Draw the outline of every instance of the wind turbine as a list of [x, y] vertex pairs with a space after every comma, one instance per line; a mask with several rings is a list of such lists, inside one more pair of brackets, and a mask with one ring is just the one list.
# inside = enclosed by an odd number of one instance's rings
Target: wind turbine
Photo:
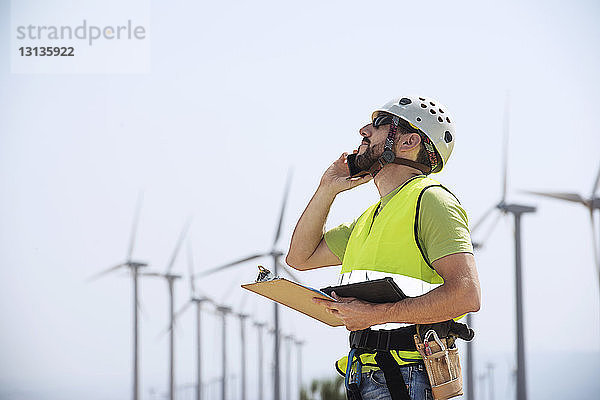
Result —
[[302, 347], [305, 343], [304, 341], [296, 339], [295, 343], [297, 347], [297, 386], [298, 396], [300, 396], [300, 393], [302, 389]]
[[[276, 340], [281, 341], [281, 332], [276, 330], [274, 327], [270, 327], [267, 329], [267, 333], [269, 336], [273, 336], [273, 340], [275, 341]], [[276, 365], [275, 363], [275, 359], [273, 359], [271, 365], [270, 363], [270, 367], [273, 368], [271, 372], [273, 376], [279, 376], [279, 374], [275, 369]], [[272, 395], [275, 396], [275, 394]]]
[[480, 390], [480, 400], [483, 399], [485, 399], [485, 393], [484, 389], [485, 381], [487, 378], [486, 374], [482, 373], [483, 374], [478, 375], [479, 387], [482, 388], [478, 390]]
[[201, 400], [202, 396], [202, 380], [201, 343], [201, 317], [202, 305], [205, 301], [214, 304], [213, 300], [205, 296], [198, 296], [194, 280], [194, 269], [193, 252], [191, 246], [188, 241], [188, 267], [190, 286], [190, 298], [179, 311], [174, 315], [174, 322], [194, 303], [196, 306], [196, 386], [196, 400]]
[[[599, 295], [600, 293], [600, 248], [598, 247], [600, 244], [600, 239], [597, 243], [596, 238], [595, 211], [600, 209], [600, 197], [597, 193], [600, 186], [600, 167], [599, 169], [589, 197], [585, 198], [578, 193], [562, 192], [548, 192], [526, 191], [526, 193], [577, 203], [586, 207], [589, 212], [592, 234], [592, 241], [596, 273], [599, 287]], [[600, 237], [600, 230], [598, 234]]]
[[[243, 258], [211, 269], [195, 276], [205, 276], [222, 271], [248, 261], [267, 256], [271, 256], [273, 261], [273, 272], [276, 277], [278, 274], [278, 266], [295, 280], [299, 281], [286, 265], [279, 260], [285, 254], [281, 251], [275, 248], [280, 237], [283, 219], [290, 187], [292, 174], [289, 172], [288, 176], [276, 231], [271, 250], [270, 251], [251, 255]], [[279, 358], [280, 348], [280, 341], [279, 334], [276, 333], [274, 341], [274, 390], [273, 394], [274, 400], [280, 400], [280, 376], [279, 372], [280, 368]], [[274, 301], [274, 329], [279, 333], [279, 314], [278, 303]]]
[[285, 400], [291, 400], [291, 344], [295, 339], [293, 335], [284, 335], [283, 338], [285, 340], [286, 348], [286, 387], [285, 394], [286, 392]]
[[133, 287], [133, 339], [134, 343], [133, 348], [133, 365], [132, 369], [133, 375], [133, 389], [132, 396], [133, 400], [139, 400], [139, 328], [138, 309], [139, 305], [138, 294], [138, 282], [139, 268], [149, 266], [144, 262], [136, 261], [132, 260], [140, 212], [143, 199], [143, 193], [139, 192], [132, 228], [129, 247], [126, 258], [124, 262], [99, 272], [88, 279], [88, 282], [95, 280], [105, 275], [125, 267], [130, 268]]
[[174, 400], [175, 383], [174, 360], [174, 281], [182, 277], [181, 275], [173, 274], [171, 272], [179, 252], [182, 243], [186, 235], [192, 219], [188, 219], [181, 232], [169, 263], [164, 274], [153, 272], [140, 274], [144, 276], [164, 278], [166, 280], [169, 294], [169, 377], [169, 399]]
[[489, 383], [489, 400], [494, 400], [494, 389], [493, 382], [494, 384], [493, 372], [495, 365], [495, 364], [491, 362], [486, 365], [488, 371]]
[[263, 392], [263, 329], [267, 324], [263, 322], [254, 322], [253, 325], [257, 328], [258, 350], [258, 399], [264, 399]]
[[[502, 197], [500, 201], [485, 212], [481, 219], [474, 225], [471, 231], [475, 232], [488, 217], [496, 210], [500, 211], [492, 227], [488, 232], [489, 235], [501, 215], [512, 214], [514, 218], [515, 279], [516, 305], [516, 339], [517, 343], [516, 347], [517, 371], [517, 400], [527, 400], [525, 355], [524, 340], [523, 311], [522, 277], [521, 240], [521, 218], [523, 214], [536, 212], [536, 208], [531, 206], [506, 202], [507, 182], [507, 162], [509, 127], [509, 100], [507, 95], [505, 106], [503, 144], [503, 188]], [[474, 242], [473, 245], [476, 249], [482, 248], [483, 242]]]
[[241, 399], [246, 400], [246, 351], [245, 328], [245, 320], [250, 316], [247, 314], [240, 313], [236, 314], [240, 321], [241, 347]]
[[[473, 342], [472, 340], [465, 343], [466, 349], [466, 396], [467, 400], [475, 400], [474, 389], [474, 382], [473, 378], [474, 366], [474, 361]], [[468, 313], [466, 317], [466, 323], [470, 328], [474, 329], [472, 319], [471, 313]]]
[[231, 307], [225, 306], [217, 306], [216, 309], [221, 315], [222, 319], [222, 373], [221, 390], [222, 400], [227, 400], [226, 387], [227, 358], [226, 345], [227, 341], [226, 336], [227, 331], [226, 324], [226, 320], [227, 314], [231, 313], [232, 310]]

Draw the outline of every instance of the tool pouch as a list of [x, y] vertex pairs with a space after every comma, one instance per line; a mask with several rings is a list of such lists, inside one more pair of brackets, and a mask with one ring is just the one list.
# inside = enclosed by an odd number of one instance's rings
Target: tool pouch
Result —
[[458, 349], [452, 342], [452, 348], [448, 348], [448, 344], [446, 339], [440, 339], [434, 330], [429, 330], [426, 333], [422, 342], [418, 334], [414, 336], [416, 348], [423, 358], [430, 381], [432, 389], [432, 393], [435, 400], [443, 400], [462, 395], [462, 377]]

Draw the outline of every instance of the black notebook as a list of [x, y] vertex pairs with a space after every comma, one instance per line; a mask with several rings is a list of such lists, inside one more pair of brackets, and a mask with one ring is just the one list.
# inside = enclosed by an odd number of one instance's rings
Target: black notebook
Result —
[[404, 294], [391, 277], [388, 277], [380, 279], [337, 286], [329, 286], [320, 290], [330, 296], [333, 291], [340, 297], [353, 297], [367, 302], [376, 303], [393, 303], [409, 297]]

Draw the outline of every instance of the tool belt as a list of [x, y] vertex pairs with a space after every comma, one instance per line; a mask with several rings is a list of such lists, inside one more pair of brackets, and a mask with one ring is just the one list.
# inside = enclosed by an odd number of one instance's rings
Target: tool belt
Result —
[[348, 400], [362, 400], [360, 393], [360, 377], [361, 371], [360, 354], [376, 352], [375, 360], [384, 374], [389, 391], [393, 400], [411, 400], [399, 366], [391, 354], [389, 350], [412, 351], [419, 351], [423, 359], [432, 387], [433, 399], [440, 400], [448, 399], [462, 394], [462, 378], [457, 348], [454, 343], [456, 338], [467, 340], [472, 340], [474, 332], [464, 324], [450, 320], [441, 323], [417, 325], [413, 325], [393, 330], [373, 330], [369, 329], [351, 332], [349, 337], [351, 351], [348, 358], [345, 381], [347, 396]]

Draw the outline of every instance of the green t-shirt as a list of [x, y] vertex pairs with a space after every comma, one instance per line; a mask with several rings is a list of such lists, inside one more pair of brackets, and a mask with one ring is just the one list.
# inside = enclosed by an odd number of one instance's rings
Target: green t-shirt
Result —
[[[432, 187], [425, 191], [421, 200], [418, 225], [418, 239], [426, 256], [430, 263], [447, 255], [464, 252], [473, 253], [468, 224], [467, 214], [455, 197], [446, 190], [440, 187]], [[356, 223], [356, 219], [352, 223], [340, 225], [326, 232], [324, 238], [329, 248], [342, 262], [350, 235]], [[378, 212], [383, 208], [402, 186], [400, 186], [382, 198]]]

